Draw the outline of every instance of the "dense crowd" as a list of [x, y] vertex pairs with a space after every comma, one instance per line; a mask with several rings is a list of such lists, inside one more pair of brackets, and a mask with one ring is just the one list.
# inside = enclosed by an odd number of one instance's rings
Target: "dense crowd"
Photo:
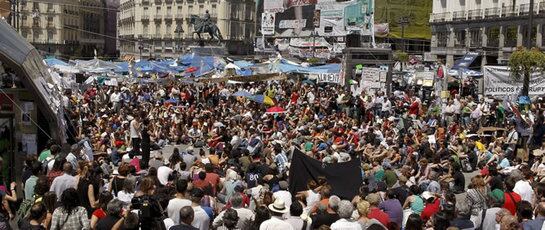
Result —
[[[514, 102], [458, 95], [454, 90], [448, 98], [430, 97], [423, 101], [411, 90], [395, 91], [388, 95], [383, 92], [363, 93], [356, 95], [337, 85], [324, 85], [287, 79], [286, 81], [245, 84], [161, 83], [137, 84], [120, 87], [98, 85], [66, 93], [63, 102], [71, 122], [70, 131], [77, 143], [67, 150], [53, 142], [38, 156], [28, 158], [23, 174], [22, 193], [14, 193], [18, 185], [12, 183], [9, 191], [2, 191], [3, 206], [0, 221], [0, 229], [9, 229], [9, 220], [15, 218], [20, 229], [270, 229], [440, 229], [541, 229], [545, 218], [545, 147], [542, 143], [545, 127], [542, 101], [538, 99], [530, 105], [520, 105]], [[340, 197], [325, 176], [307, 182], [307, 190], [294, 192], [290, 187], [289, 174], [300, 170], [290, 167], [294, 148], [325, 164], [340, 164], [354, 160], [361, 160], [361, 176], [363, 180], [355, 197]], [[242, 97], [236, 97], [231, 94], [241, 91], [265, 96], [287, 111], [280, 113], [266, 113], [267, 105]], [[24, 194], [21, 204], [17, 204], [19, 194]], [[466, 176], [472, 177], [466, 184]]]

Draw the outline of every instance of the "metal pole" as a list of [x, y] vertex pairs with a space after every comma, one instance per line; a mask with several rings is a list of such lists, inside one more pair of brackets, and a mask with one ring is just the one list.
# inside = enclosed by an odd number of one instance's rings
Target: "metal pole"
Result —
[[529, 13], [528, 29], [527, 33], [526, 46], [529, 50], [532, 46], [532, 33], [533, 29], [534, 11], [534, 0], [530, 0]]

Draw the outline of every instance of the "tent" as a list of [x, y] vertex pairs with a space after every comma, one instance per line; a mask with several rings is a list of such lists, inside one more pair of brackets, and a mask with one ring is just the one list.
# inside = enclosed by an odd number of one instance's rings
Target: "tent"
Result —
[[138, 72], [155, 73], [175, 73], [178, 71], [174, 69], [164, 65], [162, 65], [156, 62], [143, 60], [139, 60], [141, 61], [135, 63], [134, 65], [134, 69]]
[[214, 56], [201, 56], [197, 54], [193, 53], [194, 54], [188, 54], [181, 56], [178, 60], [181, 64], [187, 67], [191, 68], [192, 71], [186, 71], [185, 76], [189, 76], [192, 75], [198, 77], [215, 70], [219, 69], [223, 70], [226, 65], [225, 61], [222, 58]]
[[44, 60], [45, 64], [50, 67], [57, 66], [69, 66], [69, 64], [65, 62], [54, 57], [49, 57], [45, 59]]
[[117, 71], [119, 68], [115, 63], [101, 60], [94, 58], [96, 59], [88, 60], [74, 60], [75, 64], [74, 66], [82, 71], [93, 73], [105, 73], [113, 71]]

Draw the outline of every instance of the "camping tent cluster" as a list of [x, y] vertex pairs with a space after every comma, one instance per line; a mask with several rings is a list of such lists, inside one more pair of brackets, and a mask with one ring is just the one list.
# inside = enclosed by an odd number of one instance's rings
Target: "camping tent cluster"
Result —
[[309, 74], [332, 73], [336, 73], [340, 72], [341, 64], [329, 64], [318, 66], [309, 66], [302, 63], [298, 63], [279, 57], [274, 58], [258, 63], [245, 60], [230, 60], [232, 59], [216, 56], [202, 56], [194, 53], [184, 55], [176, 59], [155, 61], [153, 60], [138, 60], [134, 62], [117, 62], [105, 61], [97, 59], [87, 60], [70, 60], [66, 62], [52, 57], [44, 59], [45, 64], [56, 72], [68, 74], [83, 73], [91, 76], [96, 75], [105, 76], [126, 76], [143, 77], [154, 76], [163, 77], [168, 76], [191, 77], [211, 76], [216, 77], [223, 77], [227, 75], [234, 76], [246, 76], [275, 73], [282, 73], [286, 74], [291, 73]]

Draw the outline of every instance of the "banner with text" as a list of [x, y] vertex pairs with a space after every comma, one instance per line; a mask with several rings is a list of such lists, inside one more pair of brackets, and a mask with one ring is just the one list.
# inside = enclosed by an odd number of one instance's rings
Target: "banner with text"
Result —
[[344, 80], [343, 77], [341, 77], [339, 73], [320, 73], [322, 74], [318, 74], [317, 82], [320, 83], [331, 83], [340, 84], [344, 84]]
[[[498, 97], [502, 97], [512, 95], [518, 95], [522, 89], [523, 83], [522, 77], [519, 79], [514, 79], [510, 74], [509, 68], [504, 66], [484, 66], [484, 95], [488, 95]], [[529, 95], [540, 95], [545, 94], [545, 77], [540, 73], [535, 72], [530, 78]]]
[[306, 19], [297, 19], [295, 20], [281, 20], [278, 27], [281, 29], [297, 28], [301, 28], [305, 27], [306, 23]]
[[262, 19], [261, 24], [262, 34], [265, 35], [274, 35], [275, 27], [275, 14], [270, 12], [266, 12], [262, 13]]

